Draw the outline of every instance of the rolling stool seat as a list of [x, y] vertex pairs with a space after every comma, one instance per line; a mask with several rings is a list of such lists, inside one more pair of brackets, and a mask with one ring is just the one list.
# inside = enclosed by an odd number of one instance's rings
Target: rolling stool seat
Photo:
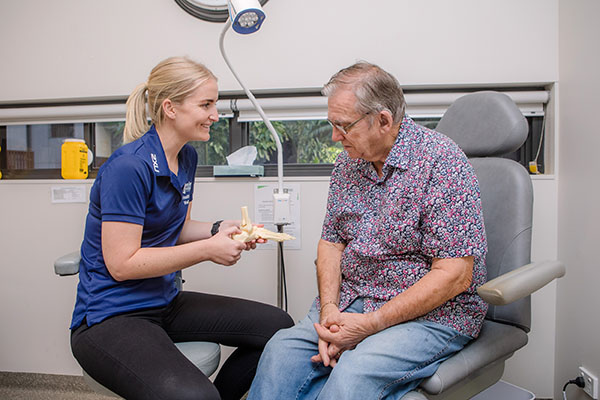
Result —
[[[221, 349], [219, 344], [210, 342], [195, 342], [185, 342], [175, 343], [176, 347], [195, 365], [209, 378], [217, 369], [220, 361]], [[76, 275], [79, 271], [80, 256], [79, 252], [74, 252], [61, 257], [55, 261], [54, 265], [55, 273], [60, 276]], [[82, 369], [84, 380], [92, 390], [100, 394], [116, 397], [120, 397], [96, 381]], [[176, 281], [179, 286], [182, 282], [180, 274], [178, 274]]]

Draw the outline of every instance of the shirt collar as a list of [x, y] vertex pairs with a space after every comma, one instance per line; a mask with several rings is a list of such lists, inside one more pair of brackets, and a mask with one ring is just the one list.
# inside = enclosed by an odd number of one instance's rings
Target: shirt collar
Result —
[[157, 176], [169, 176], [171, 175], [163, 148], [157, 131], [153, 124], [148, 131], [141, 138], [148, 153], [144, 158], [144, 160], [151, 168]]
[[401, 169], [406, 170], [410, 161], [411, 151], [415, 140], [419, 134], [419, 127], [410, 117], [405, 116], [400, 127], [396, 140], [384, 164], [384, 169], [387, 165]]
[[355, 160], [358, 169], [361, 170], [363, 175], [369, 179], [378, 182], [385, 181], [393, 169], [397, 169], [406, 170], [410, 161], [411, 153], [415, 138], [419, 135], [417, 132], [419, 127], [410, 117], [405, 116], [399, 129], [399, 132], [382, 168], [383, 175], [379, 177], [372, 163], [363, 159], [359, 158]]

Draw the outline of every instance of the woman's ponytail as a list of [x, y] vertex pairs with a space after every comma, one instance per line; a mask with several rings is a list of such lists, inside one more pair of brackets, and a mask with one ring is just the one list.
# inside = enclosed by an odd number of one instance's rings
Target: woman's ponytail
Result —
[[146, 110], [146, 97], [147, 85], [146, 83], [142, 83], [135, 88], [127, 99], [126, 106], [126, 118], [123, 136], [123, 144], [128, 143], [133, 141], [144, 135], [145, 132], [149, 129], [149, 125]]

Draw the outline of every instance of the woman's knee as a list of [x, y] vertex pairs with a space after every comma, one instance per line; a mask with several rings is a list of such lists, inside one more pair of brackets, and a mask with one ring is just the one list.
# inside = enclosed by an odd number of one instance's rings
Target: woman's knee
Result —
[[294, 322], [290, 315], [286, 312], [278, 308], [273, 307], [267, 318], [268, 324], [266, 328], [272, 331], [271, 336], [280, 330], [288, 328], [294, 326]]
[[293, 326], [294, 322], [290, 316], [284, 311], [273, 306], [272, 309], [267, 310], [258, 315], [256, 319], [254, 332], [258, 333], [254, 337], [255, 342], [254, 345], [258, 347], [262, 348], [272, 339], [275, 334]]

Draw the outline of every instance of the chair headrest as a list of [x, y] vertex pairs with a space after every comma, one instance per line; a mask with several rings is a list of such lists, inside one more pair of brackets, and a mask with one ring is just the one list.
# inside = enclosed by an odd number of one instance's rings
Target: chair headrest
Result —
[[515, 151], [525, 142], [528, 132], [528, 123], [517, 106], [510, 97], [502, 93], [491, 91], [483, 91], [469, 94], [459, 98], [449, 107], [437, 126], [436, 130], [450, 137], [465, 153], [469, 157], [498, 156]]

